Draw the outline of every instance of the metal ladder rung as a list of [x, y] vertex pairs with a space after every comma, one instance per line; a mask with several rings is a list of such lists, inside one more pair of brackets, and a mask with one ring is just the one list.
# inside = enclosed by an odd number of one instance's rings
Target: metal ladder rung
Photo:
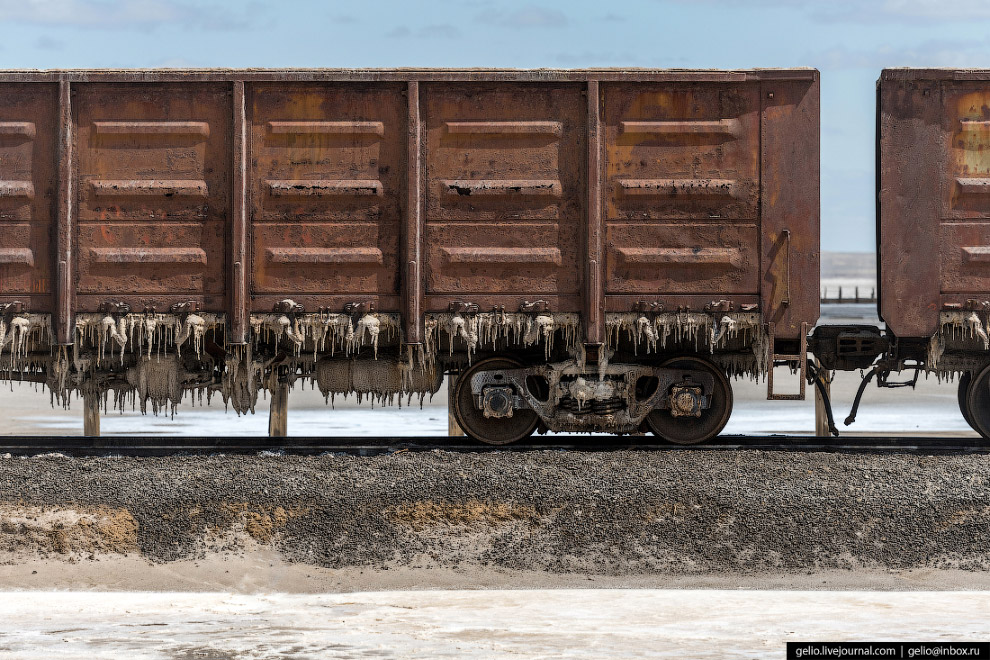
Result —
[[[807, 339], [808, 323], [802, 321], [800, 339], [800, 354], [778, 354], [773, 352], [775, 344], [775, 324], [771, 322], [768, 326], [769, 343], [771, 348], [767, 367], [768, 381], [767, 400], [805, 400], [806, 390], [807, 360]], [[779, 394], [774, 392], [774, 381], [773, 374], [774, 366], [777, 361], [786, 362], [795, 362], [799, 363], [800, 379], [800, 392], [796, 394]]]

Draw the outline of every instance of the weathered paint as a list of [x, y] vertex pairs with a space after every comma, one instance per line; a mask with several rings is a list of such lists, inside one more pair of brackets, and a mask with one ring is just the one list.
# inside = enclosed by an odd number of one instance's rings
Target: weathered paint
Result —
[[667, 310], [702, 311], [715, 300], [758, 309], [783, 338], [793, 338], [818, 315], [818, 72], [811, 70], [692, 71], [622, 70], [552, 71], [466, 70], [207, 70], [0, 72], [0, 303], [21, 300], [34, 312], [52, 311], [58, 341], [71, 343], [74, 313], [95, 312], [106, 302], [125, 302], [135, 312], [193, 301], [199, 310], [227, 314], [228, 342], [246, 342], [249, 318], [289, 296], [311, 312], [341, 313], [347, 303], [365, 303], [384, 313], [399, 313], [408, 342], [422, 342], [425, 314], [446, 312], [454, 300], [517, 313], [523, 303], [539, 300], [555, 313], [581, 314], [585, 342], [604, 342], [605, 312], [629, 313], [640, 301], [663, 302]]
[[878, 85], [878, 158], [880, 163], [878, 237], [881, 316], [895, 335], [904, 338], [926, 338], [937, 334], [941, 311], [966, 308], [974, 303], [990, 300], [990, 84], [990, 72], [963, 70], [889, 69], [882, 72]]
[[6, 87], [0, 97], [0, 295], [18, 299], [35, 312], [50, 312], [53, 306], [54, 281], [52, 264], [56, 190], [52, 183], [56, 180], [55, 142], [58, 136], [56, 113], [58, 89], [55, 85], [14, 84]]

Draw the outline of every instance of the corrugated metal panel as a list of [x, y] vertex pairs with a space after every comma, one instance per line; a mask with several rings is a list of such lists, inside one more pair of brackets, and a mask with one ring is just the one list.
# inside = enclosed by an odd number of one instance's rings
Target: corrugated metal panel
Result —
[[0, 81], [0, 295], [15, 297], [34, 311], [43, 312], [51, 310], [53, 286], [51, 260], [54, 217], [55, 145], [55, 113], [57, 106], [57, 86], [49, 84], [5, 84]]
[[399, 243], [405, 166], [406, 100], [399, 84], [311, 84], [295, 83], [250, 85], [253, 310], [269, 311], [274, 300], [289, 297], [313, 309], [322, 306], [338, 311], [347, 302], [340, 295], [374, 302], [381, 308], [396, 309], [399, 291]]
[[[244, 341], [247, 313], [270, 310], [274, 301], [291, 296], [314, 311], [321, 306], [336, 311], [348, 302], [374, 302], [381, 311], [400, 311], [408, 341], [422, 338], [422, 312], [443, 310], [455, 299], [514, 310], [525, 300], [545, 299], [555, 311], [583, 313], [587, 340], [602, 341], [603, 311], [629, 311], [638, 300], [664, 300], [673, 308], [701, 309], [711, 301], [728, 298], [747, 306], [758, 301], [782, 337], [796, 336], [800, 323], [817, 319], [818, 163], [818, 72], [799, 69], [743, 71], [584, 70], [580, 71], [441, 70], [93, 71], [0, 73], [0, 217], [1, 300], [28, 297], [40, 310], [58, 301], [55, 318], [61, 342], [70, 340], [73, 311], [91, 311], [107, 300], [161, 308], [189, 300], [230, 315], [229, 340]], [[957, 174], [959, 194], [981, 199], [983, 174]]]
[[882, 72], [879, 90], [880, 215], [878, 239], [882, 245], [880, 268], [882, 317], [895, 334], [902, 337], [929, 337], [937, 330], [940, 309], [963, 307], [971, 300], [985, 301], [990, 299], [990, 157], [990, 71], [975, 70], [930, 70], [896, 69]]
[[758, 212], [759, 188], [760, 103], [757, 85], [683, 84], [612, 84], [604, 86], [605, 106], [607, 263], [606, 294], [651, 294], [669, 298], [682, 294], [702, 294], [722, 297], [733, 294], [757, 294], [759, 289]]
[[93, 84], [76, 87], [72, 99], [75, 124], [77, 213], [77, 308], [93, 312], [105, 299], [124, 300], [136, 307], [153, 306], [162, 309], [175, 302], [192, 299], [217, 310], [224, 308], [228, 218], [231, 192], [231, 108], [229, 86], [215, 83], [177, 84]]
[[426, 127], [426, 222], [427, 266], [426, 281], [427, 309], [446, 309], [449, 296], [483, 295], [486, 306], [503, 305], [512, 312], [533, 296], [578, 296], [581, 280], [579, 265], [584, 207], [583, 139], [585, 131], [581, 84], [505, 84], [431, 84], [422, 88]]

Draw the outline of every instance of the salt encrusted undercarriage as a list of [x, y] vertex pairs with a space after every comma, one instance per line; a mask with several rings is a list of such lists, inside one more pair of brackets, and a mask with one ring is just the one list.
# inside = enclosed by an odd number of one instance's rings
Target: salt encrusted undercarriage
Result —
[[[869, 369], [864, 375], [850, 412], [845, 421], [846, 426], [853, 423], [867, 386], [875, 377], [877, 386], [883, 388], [914, 387], [921, 373], [932, 374], [939, 380], [958, 381], [958, 401], [961, 412], [972, 428], [990, 439], [990, 303], [982, 303], [966, 309], [947, 309], [940, 312], [938, 326], [934, 334], [927, 338], [909, 338], [897, 337], [874, 326], [823, 326], [816, 329], [809, 346], [827, 371]], [[895, 375], [906, 371], [914, 374], [906, 379]]]
[[990, 358], [990, 315], [975, 311], [941, 311], [938, 330], [928, 343], [925, 364], [926, 370], [936, 374], [941, 378], [953, 378], [976, 370], [985, 365]]
[[[71, 346], [55, 344], [48, 315], [22, 314], [4, 317], [0, 326], [0, 378], [39, 382], [50, 389], [53, 402], [67, 407], [74, 396], [98, 399], [102, 407], [173, 413], [186, 397], [193, 403], [217, 394], [238, 413], [253, 412], [260, 393], [308, 381], [331, 402], [338, 396], [370, 397], [382, 405], [420, 400], [438, 391], [444, 373], [466, 373], [479, 361], [494, 356], [511, 356], [519, 368], [483, 371], [470, 378], [478, 412], [498, 418], [524, 408], [539, 415], [541, 430], [636, 432], [650, 413], [659, 409], [676, 416], [702, 416], [710, 407], [715, 383], [705, 370], [663, 368], [663, 361], [677, 355], [698, 354], [729, 375], [759, 376], [766, 370], [767, 340], [757, 313], [713, 313], [608, 314], [606, 320], [607, 342], [588, 355], [582, 342], [579, 316], [571, 313], [443, 313], [426, 315], [424, 345], [404, 345], [399, 316], [385, 313], [339, 314], [305, 314], [290, 301], [283, 301], [283, 312], [250, 316], [251, 340], [244, 345], [226, 345], [224, 315], [207, 313], [78, 313]], [[508, 394], [512, 405], [493, 414], [493, 396]], [[492, 378], [506, 379], [494, 389]], [[540, 380], [535, 390], [526, 381]]]
[[72, 346], [55, 345], [48, 315], [19, 315], [0, 325], [0, 378], [43, 383], [50, 391], [54, 402], [67, 407], [74, 396], [101, 398], [104, 408], [138, 407], [143, 412], [173, 412], [187, 396], [193, 403], [219, 393], [228, 406], [239, 413], [253, 412], [260, 392], [310, 379], [327, 397], [354, 394], [386, 403], [434, 393], [439, 386], [439, 376], [424, 360], [414, 361], [408, 351], [401, 355], [397, 315], [369, 314], [355, 317], [341, 314], [268, 314], [251, 316], [251, 341], [243, 345], [226, 345], [223, 315], [203, 313], [175, 314], [77, 314]]
[[515, 369], [491, 369], [478, 372], [471, 375], [470, 384], [475, 406], [487, 418], [511, 418], [516, 410], [531, 409], [537, 413], [546, 429], [553, 431], [606, 431], [616, 433], [631, 433], [639, 430], [647, 415], [656, 410], [667, 410], [672, 416], [699, 417], [710, 408], [715, 384], [711, 374], [703, 371], [666, 368], [632, 364], [612, 364], [607, 361], [613, 351], [605, 351], [597, 364], [588, 365], [581, 353], [567, 361]]

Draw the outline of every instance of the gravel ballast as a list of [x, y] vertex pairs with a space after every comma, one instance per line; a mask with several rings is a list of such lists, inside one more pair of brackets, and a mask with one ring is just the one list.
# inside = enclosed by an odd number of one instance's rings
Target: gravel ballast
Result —
[[135, 458], [0, 457], [0, 561], [10, 562], [41, 557], [76, 560], [116, 554], [135, 554], [158, 563], [240, 551], [257, 546], [273, 549], [286, 560], [326, 567], [413, 568], [485, 567], [599, 575], [745, 573], [847, 569], [902, 569], [921, 568], [983, 570], [990, 568], [990, 454], [945, 455], [728, 451], [579, 453], [553, 452], [465, 454], [436, 451], [373, 457], [280, 455]]

